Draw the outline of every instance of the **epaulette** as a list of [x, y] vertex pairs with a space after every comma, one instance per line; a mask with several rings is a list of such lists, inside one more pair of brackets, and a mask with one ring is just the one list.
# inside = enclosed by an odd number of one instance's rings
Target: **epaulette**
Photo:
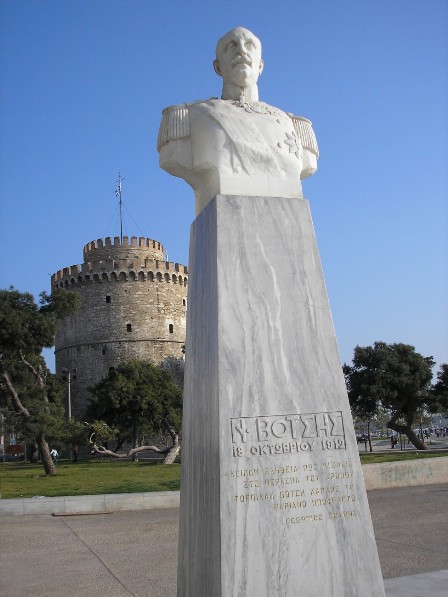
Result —
[[188, 104], [180, 104], [167, 107], [162, 112], [162, 119], [159, 130], [157, 146], [158, 152], [168, 142], [190, 136], [190, 127], [188, 111]]
[[158, 152], [167, 143], [170, 141], [176, 140], [190, 136], [190, 127], [188, 107], [195, 104], [204, 102], [209, 100], [197, 100], [193, 102], [169, 106], [162, 111], [162, 119], [159, 130], [157, 146]]
[[313, 130], [311, 121], [303, 117], [297, 116], [290, 114], [296, 132], [302, 143], [303, 148], [308, 150], [314, 154], [319, 158], [319, 152], [316, 138], [315, 134]]

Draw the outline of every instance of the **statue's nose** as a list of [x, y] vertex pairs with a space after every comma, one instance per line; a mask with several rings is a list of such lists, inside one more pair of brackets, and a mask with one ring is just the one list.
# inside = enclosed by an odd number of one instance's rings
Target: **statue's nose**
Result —
[[243, 40], [240, 40], [238, 43], [237, 48], [239, 53], [245, 55], [247, 54], [245, 46]]

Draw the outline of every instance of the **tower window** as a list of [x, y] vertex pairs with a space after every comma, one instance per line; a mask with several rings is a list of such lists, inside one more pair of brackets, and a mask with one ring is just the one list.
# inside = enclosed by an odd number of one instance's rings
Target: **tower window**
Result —
[[107, 347], [104, 345], [102, 349], [102, 353], [103, 357], [105, 355], [107, 351]]
[[182, 302], [183, 306], [186, 306], [186, 300], [184, 299], [182, 299]]
[[110, 295], [106, 295], [106, 303], [111, 303], [111, 297]]
[[173, 324], [169, 324], [169, 332], [171, 335], [174, 331], [174, 327]]
[[131, 323], [127, 323], [126, 325], [127, 329], [127, 332], [132, 332], [132, 325]]

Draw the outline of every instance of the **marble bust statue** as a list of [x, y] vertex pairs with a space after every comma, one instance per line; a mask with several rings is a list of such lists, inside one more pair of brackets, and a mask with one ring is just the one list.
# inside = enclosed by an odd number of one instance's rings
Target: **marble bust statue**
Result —
[[160, 166], [170, 174], [185, 179], [195, 192], [196, 216], [216, 194], [234, 195], [302, 198], [301, 180], [313, 174], [317, 169], [318, 147], [310, 121], [305, 118], [284, 112], [259, 100], [257, 82], [264, 65], [261, 55], [261, 43], [255, 35], [245, 28], [239, 27], [231, 30], [218, 41], [214, 63], [215, 72], [223, 79], [222, 98], [170, 106], [164, 110], [158, 138], [158, 150], [160, 154]]

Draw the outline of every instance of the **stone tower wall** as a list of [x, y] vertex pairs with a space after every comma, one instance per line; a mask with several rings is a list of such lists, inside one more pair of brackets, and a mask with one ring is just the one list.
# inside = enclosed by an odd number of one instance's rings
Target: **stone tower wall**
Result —
[[110, 239], [93, 241], [84, 247], [84, 263], [65, 268], [52, 275], [52, 288], [62, 288], [80, 294], [81, 306], [77, 313], [65, 319], [59, 327], [55, 340], [56, 374], [62, 374], [64, 368], [72, 373], [71, 390], [72, 415], [81, 417], [89, 399], [88, 387], [94, 385], [107, 374], [109, 368], [132, 358], [145, 359], [157, 364], [169, 356], [182, 357], [186, 331], [186, 322], [188, 271], [187, 266], [163, 261], [163, 248], [161, 244], [150, 239], [132, 237], [130, 244], [125, 236], [122, 244], [117, 237], [112, 245]]

